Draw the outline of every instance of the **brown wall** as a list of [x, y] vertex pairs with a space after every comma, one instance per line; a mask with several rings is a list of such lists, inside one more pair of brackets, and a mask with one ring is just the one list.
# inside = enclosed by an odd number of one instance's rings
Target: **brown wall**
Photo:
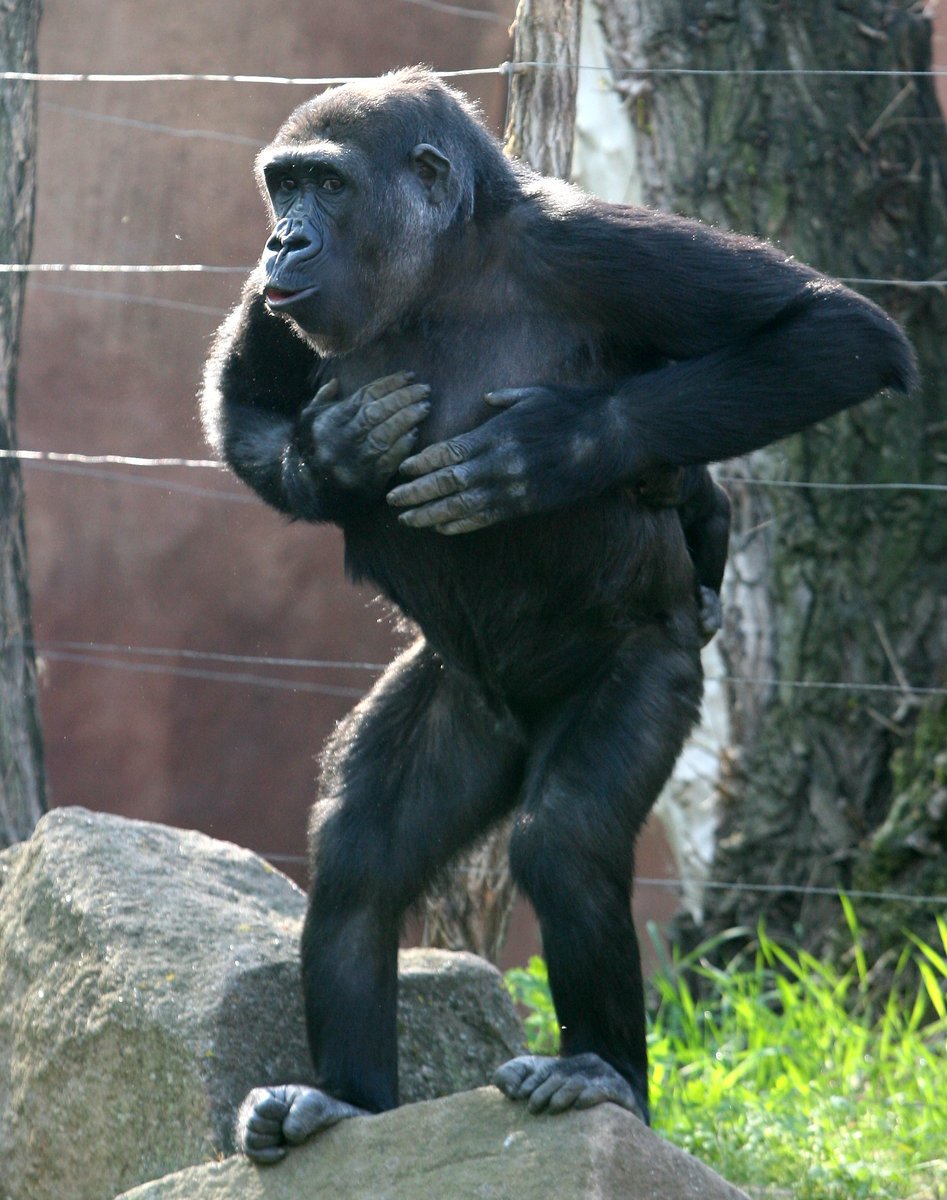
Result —
[[[381, 612], [343, 581], [337, 533], [288, 526], [262, 506], [123, 482], [130, 475], [247, 498], [236, 481], [210, 472], [120, 470], [101, 478], [26, 468], [35, 634], [40, 642], [74, 641], [377, 662], [389, 659], [394, 640]], [[269, 85], [160, 83], [41, 85], [39, 190], [34, 262], [249, 264], [262, 246], [267, 222], [250, 173], [255, 150], [312, 89]], [[266, 851], [302, 852], [317, 747], [352, 699], [80, 665], [49, 656], [44, 665], [43, 709], [53, 804], [77, 804], [202, 828]], [[193, 401], [209, 337], [239, 292], [240, 275], [66, 275], [34, 277], [29, 286], [21, 355], [18, 434], [23, 447], [125, 455], [207, 457]], [[196, 72], [309, 75], [372, 74], [421, 59], [444, 69], [500, 63], [508, 53], [507, 17], [493, 21], [448, 17], [399, 0], [347, 5], [282, 0], [278, 3], [137, 3], [133, 0], [46, 0], [40, 47], [41, 68], [48, 72]], [[285, 672], [244, 668], [332, 687], [363, 689], [372, 677], [356, 671]], [[88, 117], [98, 113], [184, 129], [210, 129], [246, 140], [187, 138]], [[494, 128], [501, 122], [506, 90], [497, 77], [485, 76], [468, 89], [482, 97]], [[134, 302], [152, 297], [197, 307], [178, 309]], [[129, 293], [128, 303], [98, 293]]]
[[[35, 633], [40, 643], [87, 642], [383, 663], [396, 642], [380, 608], [343, 581], [336, 531], [287, 526], [257, 502], [242, 503], [239, 484], [212, 472], [120, 469], [96, 477], [26, 467]], [[44, 661], [42, 699], [52, 800], [195, 827], [269, 853], [301, 854], [318, 745], [353, 699], [68, 662], [49, 654]], [[306, 89], [271, 85], [157, 84], [46, 84], [41, 87], [38, 207], [34, 262], [250, 264], [265, 236], [265, 217], [251, 178], [251, 159]], [[193, 402], [209, 337], [240, 289], [238, 275], [68, 275], [33, 277], [28, 290], [20, 369], [19, 434], [23, 448], [146, 456], [206, 457]], [[45, 0], [40, 51], [44, 71], [136, 72], [157, 71], [308, 75], [370, 74], [420, 60], [443, 70], [497, 64], [506, 57], [513, 0], [467, 0], [479, 9], [494, 7], [504, 18], [493, 22], [441, 14], [405, 0], [379, 0], [345, 5], [297, 0], [143, 4], [130, 0]], [[345, 689], [362, 689], [371, 676], [351, 670], [290, 671], [248, 666], [240, 670]], [[501, 123], [506, 90], [497, 77], [485, 76], [463, 84], [482, 99], [494, 129]], [[653, 833], [642, 844], [639, 871], [644, 876], [675, 873], [660, 835]], [[641, 889], [635, 905], [639, 919], [667, 917], [675, 905], [669, 890]], [[213, 130], [237, 139], [185, 138], [112, 121], [115, 117], [190, 130]], [[509, 958], [516, 961], [537, 945], [534, 928], [520, 912]], [[939, 61], [947, 64], [947, 10], [940, 6]], [[218, 496], [151, 486], [158, 479]], [[162, 661], [114, 653], [111, 658], [160, 666]], [[140, 303], [144, 298], [194, 306], [184, 309]], [[176, 665], [225, 671], [219, 664], [181, 661]]]

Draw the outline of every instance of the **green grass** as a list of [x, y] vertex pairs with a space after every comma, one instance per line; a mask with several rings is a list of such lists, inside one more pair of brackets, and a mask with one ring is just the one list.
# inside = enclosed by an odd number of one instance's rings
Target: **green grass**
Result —
[[[685, 958], [667, 959], [652, 982], [658, 1003], [648, 1030], [654, 1129], [756, 1195], [817, 1200], [947, 1200], [947, 921], [937, 920], [942, 947], [927, 946], [910, 936], [882, 994], [865, 958], [854, 913], [842, 897], [852, 935], [851, 966], [844, 970], [778, 944], [760, 929], [753, 949], [740, 951], [722, 968], [710, 964], [707, 945]], [[528, 968], [507, 973], [513, 998], [528, 1008], [527, 1031], [536, 1053], [555, 1053], [557, 1033], [543, 960], [532, 959]], [[904, 994], [907, 979], [919, 980], [912, 994]]]

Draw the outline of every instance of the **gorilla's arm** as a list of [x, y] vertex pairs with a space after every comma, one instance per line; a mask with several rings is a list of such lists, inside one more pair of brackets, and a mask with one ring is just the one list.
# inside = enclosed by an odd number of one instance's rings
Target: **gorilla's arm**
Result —
[[209, 442], [236, 474], [268, 503], [288, 514], [292, 511], [285, 475], [287, 450], [293, 445], [300, 414], [313, 395], [311, 380], [319, 364], [313, 352], [281, 322], [266, 311], [259, 280], [250, 275], [240, 305], [231, 312], [219, 330], [206, 366], [200, 400], [202, 423]]
[[551, 308], [585, 323], [616, 362], [661, 364], [630, 373], [606, 393], [549, 386], [504, 390], [486, 398], [505, 410], [474, 431], [427, 448], [401, 468], [410, 480], [388, 495], [407, 524], [455, 534], [523, 514], [549, 510], [587, 496], [633, 485], [653, 470], [714, 462], [755, 450], [861, 401], [887, 385], [908, 392], [917, 377], [911, 347], [897, 325], [875, 304], [762, 244], [670, 216], [588, 202], [564, 219], [536, 221], [521, 231], [520, 259], [529, 291], [548, 298]]
[[314, 521], [335, 520], [378, 500], [416, 440], [416, 427], [429, 412], [427, 385], [414, 384], [409, 374], [393, 375], [367, 385], [349, 397], [339, 398], [336, 380], [327, 382], [312, 396], [313, 382], [320, 362], [315, 354], [282, 320], [267, 311], [258, 281], [251, 275], [242, 303], [222, 325], [205, 373], [201, 399], [202, 420], [209, 440], [240, 478], [273, 507], [293, 517]]

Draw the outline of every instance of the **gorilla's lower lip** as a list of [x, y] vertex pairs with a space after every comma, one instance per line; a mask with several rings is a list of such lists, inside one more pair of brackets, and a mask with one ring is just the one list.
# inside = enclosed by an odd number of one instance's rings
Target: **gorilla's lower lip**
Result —
[[319, 290], [315, 285], [298, 291], [289, 291], [271, 286], [267, 286], [264, 293], [266, 302], [269, 307], [277, 309], [288, 308], [293, 304], [309, 297]]

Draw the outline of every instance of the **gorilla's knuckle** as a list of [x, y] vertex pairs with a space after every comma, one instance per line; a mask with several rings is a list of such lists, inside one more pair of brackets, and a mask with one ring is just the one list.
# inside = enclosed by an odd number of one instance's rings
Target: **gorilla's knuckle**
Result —
[[449, 464], [456, 465], [464, 462], [468, 454], [468, 442], [460, 437], [447, 440], [443, 445], [444, 456]]
[[527, 475], [528, 467], [526, 458], [518, 441], [510, 440], [505, 442], [500, 452], [500, 457], [502, 474], [507, 478], [513, 480], [523, 479]]
[[436, 489], [439, 495], [444, 496], [452, 495], [465, 485], [466, 473], [459, 467], [452, 467], [441, 472], [435, 477], [436, 483]]
[[330, 409], [319, 408], [315, 410], [311, 418], [310, 429], [314, 441], [319, 442], [323, 440], [333, 432], [337, 425], [337, 419]]
[[468, 516], [475, 510], [476, 506], [474, 499], [468, 493], [459, 493], [449, 497], [445, 502], [445, 510], [447, 515], [452, 518], [460, 518]]

